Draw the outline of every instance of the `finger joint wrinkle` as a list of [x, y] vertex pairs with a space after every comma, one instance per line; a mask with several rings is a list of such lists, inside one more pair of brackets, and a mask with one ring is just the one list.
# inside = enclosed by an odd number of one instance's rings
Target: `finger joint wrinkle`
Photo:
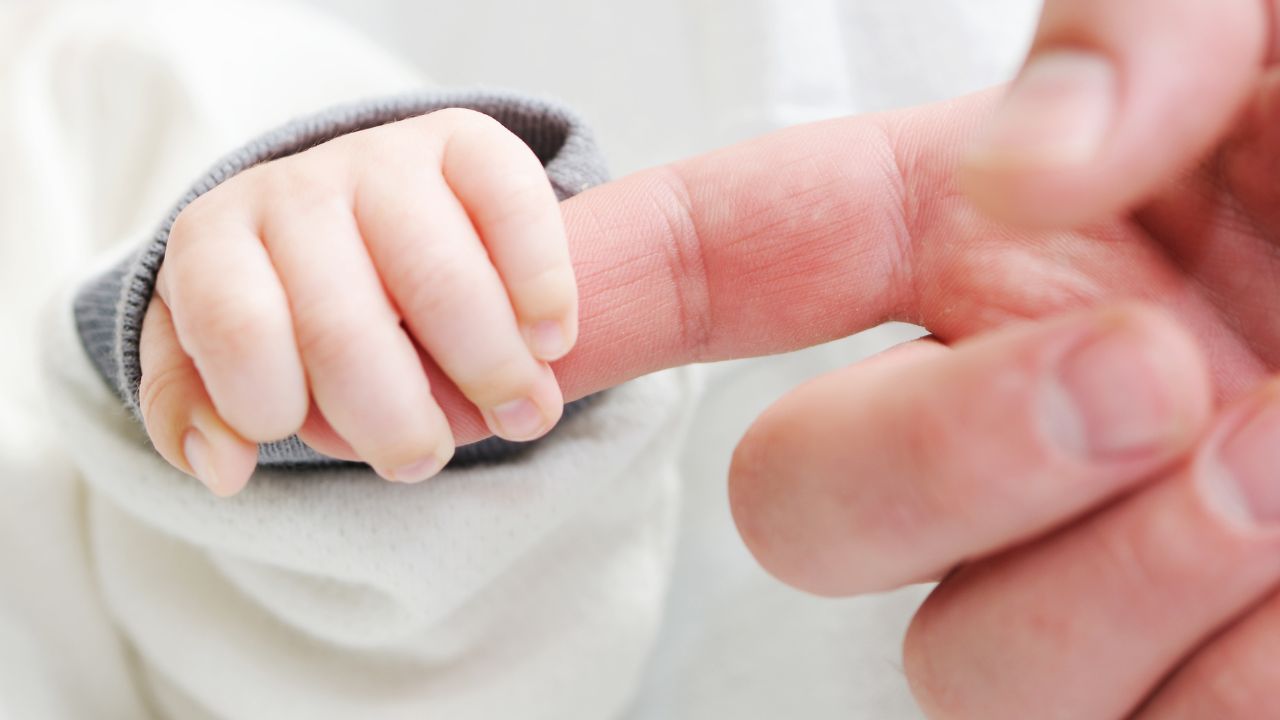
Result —
[[712, 305], [702, 236], [697, 225], [695, 209], [689, 187], [677, 167], [667, 166], [658, 171], [657, 179], [661, 191], [654, 200], [656, 208], [665, 222], [665, 262], [673, 287], [681, 332], [681, 344], [690, 354], [690, 361], [699, 362], [707, 357], [713, 331]]

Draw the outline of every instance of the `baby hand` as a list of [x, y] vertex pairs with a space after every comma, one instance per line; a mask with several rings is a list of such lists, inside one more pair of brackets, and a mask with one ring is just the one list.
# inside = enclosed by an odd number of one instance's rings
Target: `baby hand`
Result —
[[[436, 474], [454, 454], [454, 429], [478, 439], [489, 432], [510, 440], [531, 440], [547, 432], [560, 417], [564, 400], [548, 362], [564, 356], [576, 342], [577, 291], [557, 200], [539, 160], [521, 140], [484, 114], [452, 109], [340, 137], [303, 153], [255, 167], [228, 180], [184, 208], [174, 224], [142, 333], [140, 406], [149, 435], [162, 457], [224, 496], [243, 488], [257, 463], [257, 444], [296, 434], [325, 455], [366, 462], [388, 480], [417, 483]], [[440, 407], [450, 406], [454, 428]]]

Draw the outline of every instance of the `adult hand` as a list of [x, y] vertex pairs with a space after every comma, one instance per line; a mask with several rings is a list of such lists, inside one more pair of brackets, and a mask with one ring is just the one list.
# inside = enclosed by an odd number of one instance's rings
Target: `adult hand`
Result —
[[1275, 62], [1280, 45], [1278, 0], [1048, 0], [1027, 63], [1002, 108], [972, 148], [965, 164], [965, 184], [982, 209], [998, 217], [1028, 223], [1066, 227], [1110, 217], [1149, 196], [1173, 174], [1191, 166], [1216, 145], [1249, 100], [1265, 66]]
[[[905, 646], [906, 674], [928, 714], [953, 718], [1094, 717], [1258, 718], [1280, 716], [1274, 649], [1280, 638], [1280, 481], [1280, 384], [1260, 385], [1280, 362], [1280, 333], [1272, 318], [1280, 296], [1276, 242], [1280, 228], [1280, 78], [1273, 72], [1260, 81], [1236, 123], [1199, 166], [1137, 209], [1081, 231], [1025, 231], [992, 223], [945, 179], [947, 144], [964, 144], [979, 112], [971, 101], [917, 113], [891, 126], [903, 171], [907, 244], [894, 270], [909, 290], [903, 306], [938, 336], [815, 381], [772, 407], [747, 434], [735, 457], [730, 486], [734, 511], [745, 540], [767, 569], [794, 585], [827, 595], [850, 595], [944, 577], [914, 620]], [[1054, 313], [1123, 297], [1142, 297], [1148, 304]], [[1210, 419], [1214, 399], [1226, 408]]]

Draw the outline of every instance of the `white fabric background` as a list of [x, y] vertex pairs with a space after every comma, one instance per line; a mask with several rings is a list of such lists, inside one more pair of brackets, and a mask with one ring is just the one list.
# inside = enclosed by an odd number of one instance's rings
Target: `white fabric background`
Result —
[[[1030, 35], [1036, 0], [650, 0], [643, 2], [568, 0], [369, 1], [316, 0], [417, 65], [440, 84], [501, 86], [559, 97], [588, 116], [617, 174], [703, 150], [791, 123], [940, 99], [998, 82], [1011, 75]], [[175, 125], [166, 108], [191, 104], [151, 92], [155, 78], [137, 77], [137, 95], [80, 98], [108, 124], [131, 133], [117, 144], [74, 131], [84, 109], [55, 103], [11, 103], [0, 116], [0, 334], [11, 341], [0, 354], [0, 400], [0, 480], [7, 488], [0, 506], [0, 673], [6, 687], [37, 688], [49, 673], [85, 680], [80, 701], [129, 708], [130, 680], [101, 658], [119, 651], [103, 618], [95, 614], [83, 548], [59, 540], [78, 536], [82, 494], [36, 388], [37, 308], [101, 246], [144, 229], [197, 168], [220, 150], [176, 136], [151, 137], [152, 127]], [[757, 412], [798, 381], [912, 335], [912, 328], [891, 328], [783, 358], [724, 364], [713, 373], [683, 456], [683, 510], [664, 624], [627, 718], [914, 717], [896, 660], [899, 637], [922, 590], [842, 602], [813, 600], [780, 586], [755, 567], [734, 534], [724, 497], [724, 477], [733, 444]], [[52, 93], [59, 82], [86, 73], [60, 37], [29, 37], [30, 19], [49, 6], [17, 3], [6, 6], [0, 33], [0, 102]], [[113, 151], [151, 145], [161, 162], [143, 163], [137, 177], [92, 177], [93, 168], [121, 166]], [[178, 121], [195, 137], [239, 137], [251, 128], [203, 127], [198, 113]], [[199, 69], [213, 77], [243, 56], [232, 42]], [[7, 621], [4, 609], [37, 607], [44, 626]], [[63, 53], [33, 63], [45, 46]], [[306, 98], [291, 98], [291, 108], [306, 108]], [[7, 61], [20, 48], [25, 63]], [[64, 207], [90, 208], [90, 212], [64, 213]], [[206, 31], [228, 33], [231, 22]], [[86, 58], [103, 48], [83, 47]]]
[[939, 100], [1002, 82], [1012, 75], [1029, 41], [1040, 0], [539, 0], [533, 3], [516, 0], [309, 0], [351, 22], [444, 85], [496, 84], [562, 98], [590, 119], [619, 174], [716, 147], [789, 124], [839, 115], [882, 110]]

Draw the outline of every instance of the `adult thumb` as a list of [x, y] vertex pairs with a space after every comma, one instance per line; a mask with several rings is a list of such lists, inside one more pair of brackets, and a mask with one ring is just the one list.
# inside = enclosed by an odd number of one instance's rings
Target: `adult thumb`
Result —
[[1069, 227], [1104, 219], [1131, 208], [1179, 171], [1195, 163], [1222, 138], [1253, 89], [1271, 49], [1274, 0], [1047, 0], [1033, 47], [1021, 73], [967, 157], [960, 175], [963, 187], [984, 210], [999, 219], [1027, 225]]

